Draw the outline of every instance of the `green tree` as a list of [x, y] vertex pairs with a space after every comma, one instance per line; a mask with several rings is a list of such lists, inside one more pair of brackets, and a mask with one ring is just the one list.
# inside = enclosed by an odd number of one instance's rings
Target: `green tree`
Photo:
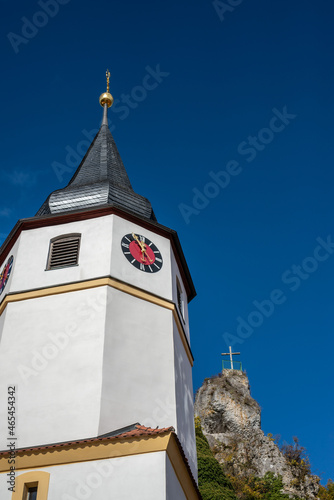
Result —
[[204, 500], [237, 500], [231, 483], [224, 473], [221, 466], [215, 458], [211, 450], [208, 442], [202, 431], [199, 418], [195, 419], [196, 438], [198, 461], [198, 469], [199, 489]]
[[246, 476], [230, 477], [237, 496], [241, 500], [289, 500], [289, 495], [281, 493], [283, 487], [282, 478], [280, 475], [276, 476], [271, 472], [267, 472], [264, 477], [261, 478], [253, 475]]
[[318, 496], [319, 496], [320, 500], [334, 500], [334, 482], [330, 479], [329, 479], [327, 484], [326, 487], [320, 485]]

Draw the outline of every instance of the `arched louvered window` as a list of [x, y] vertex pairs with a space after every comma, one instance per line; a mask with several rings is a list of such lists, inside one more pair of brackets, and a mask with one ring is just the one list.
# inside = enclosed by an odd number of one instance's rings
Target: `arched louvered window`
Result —
[[81, 235], [79, 234], [69, 234], [56, 237], [51, 240], [47, 265], [47, 270], [57, 269], [61, 268], [74, 266], [78, 265], [80, 245]]

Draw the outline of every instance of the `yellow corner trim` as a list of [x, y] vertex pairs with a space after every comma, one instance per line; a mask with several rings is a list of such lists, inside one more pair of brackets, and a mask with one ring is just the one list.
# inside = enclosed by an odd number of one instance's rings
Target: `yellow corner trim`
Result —
[[50, 473], [43, 471], [35, 471], [31, 472], [27, 472], [16, 476], [15, 483], [15, 492], [12, 493], [12, 500], [26, 500], [29, 487], [33, 487], [37, 486], [37, 500], [47, 500], [49, 485]]
[[193, 366], [193, 357], [187, 341], [184, 329], [178, 315], [176, 307], [174, 303], [117, 280], [113, 278], [106, 277], [92, 280], [46, 288], [25, 292], [9, 294], [4, 299], [0, 306], [0, 317], [3, 312], [9, 303], [38, 298], [76, 291], [80, 291], [103, 286], [109, 286], [113, 288], [164, 308], [171, 310], [181, 338], [183, 345], [191, 366]]
[[183, 457], [181, 455], [179, 447], [177, 443], [175, 435], [171, 433], [168, 443], [167, 450], [167, 454], [171, 463], [175, 473], [184, 492], [187, 500], [198, 500], [199, 497], [184, 461]]

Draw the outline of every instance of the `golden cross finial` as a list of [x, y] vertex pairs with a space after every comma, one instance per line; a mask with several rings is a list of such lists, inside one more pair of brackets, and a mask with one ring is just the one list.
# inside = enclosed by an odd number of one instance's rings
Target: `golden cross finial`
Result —
[[107, 69], [106, 73], [107, 85], [107, 93], [109, 93], [109, 85], [110, 73], [108, 69]]
[[109, 91], [109, 84], [110, 74], [109, 69], [107, 69], [106, 73], [107, 87], [107, 91], [100, 95], [99, 101], [102, 107], [104, 107], [106, 103], [107, 105], [108, 108], [112, 106], [114, 100], [112, 96]]

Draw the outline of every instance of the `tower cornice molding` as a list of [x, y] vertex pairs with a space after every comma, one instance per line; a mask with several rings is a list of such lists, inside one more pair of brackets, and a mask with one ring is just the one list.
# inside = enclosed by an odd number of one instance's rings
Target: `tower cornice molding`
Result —
[[171, 311], [179, 333], [184, 348], [191, 366], [193, 366], [194, 359], [177, 307], [175, 303], [139, 288], [121, 281], [110, 276], [106, 276], [95, 279], [76, 282], [66, 284], [26, 291], [16, 292], [10, 293], [6, 295], [0, 305], [0, 317], [8, 304], [28, 300], [51, 296], [61, 294], [85, 290], [100, 287], [107, 286], [128, 294], [140, 299]]

